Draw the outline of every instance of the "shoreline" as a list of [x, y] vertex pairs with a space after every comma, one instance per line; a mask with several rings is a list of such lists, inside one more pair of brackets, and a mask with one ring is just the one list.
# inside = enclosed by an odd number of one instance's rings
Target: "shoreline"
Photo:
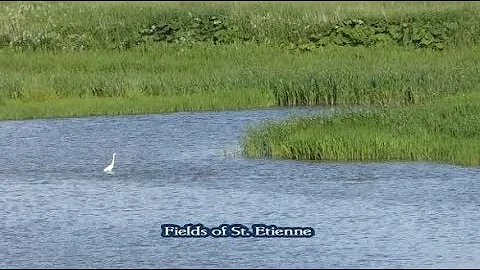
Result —
[[[0, 121], [17, 120], [42, 119], [61, 118], [77, 118], [95, 116], [122, 115], [136, 115], [181, 112], [235, 110], [265, 108], [276, 106], [273, 102], [263, 98], [261, 95], [256, 96], [254, 92], [245, 93], [245, 98], [236, 100], [230, 103], [220, 99], [215, 99], [216, 95], [205, 93], [180, 96], [158, 97], [126, 98], [117, 97], [111, 98], [68, 98], [44, 101], [29, 101], [25, 102], [18, 100], [12, 100], [6, 101], [4, 105], [0, 105]], [[251, 101], [256, 99], [256, 103]]]
[[480, 123], [476, 120], [480, 111], [480, 91], [477, 90], [466, 94], [447, 97], [442, 99], [433, 101], [423, 105], [414, 105], [406, 107], [390, 108], [373, 112], [340, 114], [329, 117], [314, 117], [289, 120], [261, 125], [248, 130], [243, 143], [244, 154], [250, 157], [268, 157], [272, 158], [323, 161], [363, 161], [367, 162], [388, 161], [411, 161], [443, 163], [466, 166], [480, 166]]
[[479, 59], [480, 51], [480, 4], [469, 2], [358, 3], [302, 2], [215, 3], [205, 2], [198, 4], [179, 2], [148, 3], [64, 2], [7, 2], [0, 4], [0, 80], [0, 120], [15, 120], [200, 111], [211, 111], [300, 106], [372, 106], [380, 111], [373, 113], [361, 113], [324, 118], [307, 117], [258, 128], [247, 135], [244, 145], [247, 155], [319, 160], [439, 160], [459, 164], [478, 165], [480, 161], [480, 125], [476, 119], [480, 109], [473, 101], [480, 103], [479, 91], [480, 79]]

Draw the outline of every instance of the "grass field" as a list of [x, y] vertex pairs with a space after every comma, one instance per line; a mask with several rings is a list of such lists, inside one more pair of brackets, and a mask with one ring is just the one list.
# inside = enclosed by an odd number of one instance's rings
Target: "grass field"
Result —
[[[273, 106], [361, 104], [366, 105], [402, 105], [415, 104], [446, 95], [471, 91], [480, 83], [479, 47], [437, 51], [397, 48], [386, 50], [382, 48], [354, 48], [330, 47], [307, 53], [286, 51], [280, 48], [263, 45], [224, 45], [220, 47], [206, 46], [190, 47], [166, 45], [158, 45], [147, 50], [63, 52], [36, 51], [32, 52], [0, 52], [0, 114], [0, 119], [22, 119], [36, 117], [53, 117], [110, 114], [169, 112], [180, 110], [208, 110], [253, 108]], [[83, 104], [81, 108], [68, 106], [70, 100], [77, 100]], [[44, 110], [34, 109], [44, 106]]]
[[[294, 46], [306, 49], [331, 44], [341, 45], [368, 45], [384, 42], [421, 47], [442, 48], [446, 46], [459, 46], [467, 44], [478, 43], [480, 34], [480, 3], [467, 1], [436, 2], [432, 1], [388, 1], [380, 2], [358, 1], [334, 2], [330, 1], [306, 2], [159, 2], [33, 2], [9, 2], [0, 2], [0, 48], [11, 48], [21, 50], [36, 50], [40, 49], [76, 51], [83, 50], [124, 49], [152, 43], [159, 42], [196, 44], [204, 42], [214, 44], [250, 42]], [[357, 24], [360, 19], [363, 23]]]
[[271, 124], [250, 130], [243, 141], [246, 156], [265, 156], [300, 159], [329, 160], [426, 160], [478, 166], [478, 122], [476, 118], [480, 78], [480, 2], [390, 1], [384, 2], [109, 2], [0, 2], [0, 120], [81, 116], [109, 114], [135, 114], [203, 110], [242, 109], [276, 106], [319, 105], [372, 105], [373, 112], [334, 116], [330, 118], [298, 119], [283, 123]]

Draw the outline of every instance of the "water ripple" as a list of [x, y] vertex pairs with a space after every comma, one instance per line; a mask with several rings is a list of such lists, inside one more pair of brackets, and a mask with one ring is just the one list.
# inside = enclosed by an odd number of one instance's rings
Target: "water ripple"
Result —
[[[390, 163], [325, 163], [243, 158], [235, 154], [241, 134], [247, 126], [271, 119], [278, 119], [298, 114], [322, 113], [319, 108], [302, 108], [194, 113], [180, 113], [155, 115], [16, 121], [0, 121], [0, 268], [132, 268], [215, 268], [225, 267], [278, 268], [395, 268], [416, 267], [467, 268], [478, 265], [479, 243], [477, 234], [480, 223], [479, 169], [431, 163], [394, 162]], [[184, 224], [201, 223], [209, 227], [237, 223], [249, 226], [256, 223], [274, 224], [278, 226], [311, 226], [317, 231], [313, 238], [234, 238], [161, 238], [160, 225], [165, 223]], [[115, 175], [104, 174], [102, 170], [110, 161], [112, 152], [117, 152]]]

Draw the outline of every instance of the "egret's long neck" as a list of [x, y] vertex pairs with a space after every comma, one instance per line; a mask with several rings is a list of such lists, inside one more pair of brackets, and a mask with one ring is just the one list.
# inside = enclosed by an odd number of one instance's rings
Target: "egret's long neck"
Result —
[[111, 164], [114, 165], [115, 159], [115, 155], [113, 155], [112, 162]]

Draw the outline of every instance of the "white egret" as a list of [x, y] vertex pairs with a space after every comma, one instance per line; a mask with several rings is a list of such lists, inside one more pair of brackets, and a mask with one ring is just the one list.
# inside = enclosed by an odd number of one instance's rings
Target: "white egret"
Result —
[[113, 173], [114, 164], [115, 160], [116, 153], [113, 153], [112, 161], [111, 164], [104, 168], [106, 169], [102, 170], [107, 173]]

